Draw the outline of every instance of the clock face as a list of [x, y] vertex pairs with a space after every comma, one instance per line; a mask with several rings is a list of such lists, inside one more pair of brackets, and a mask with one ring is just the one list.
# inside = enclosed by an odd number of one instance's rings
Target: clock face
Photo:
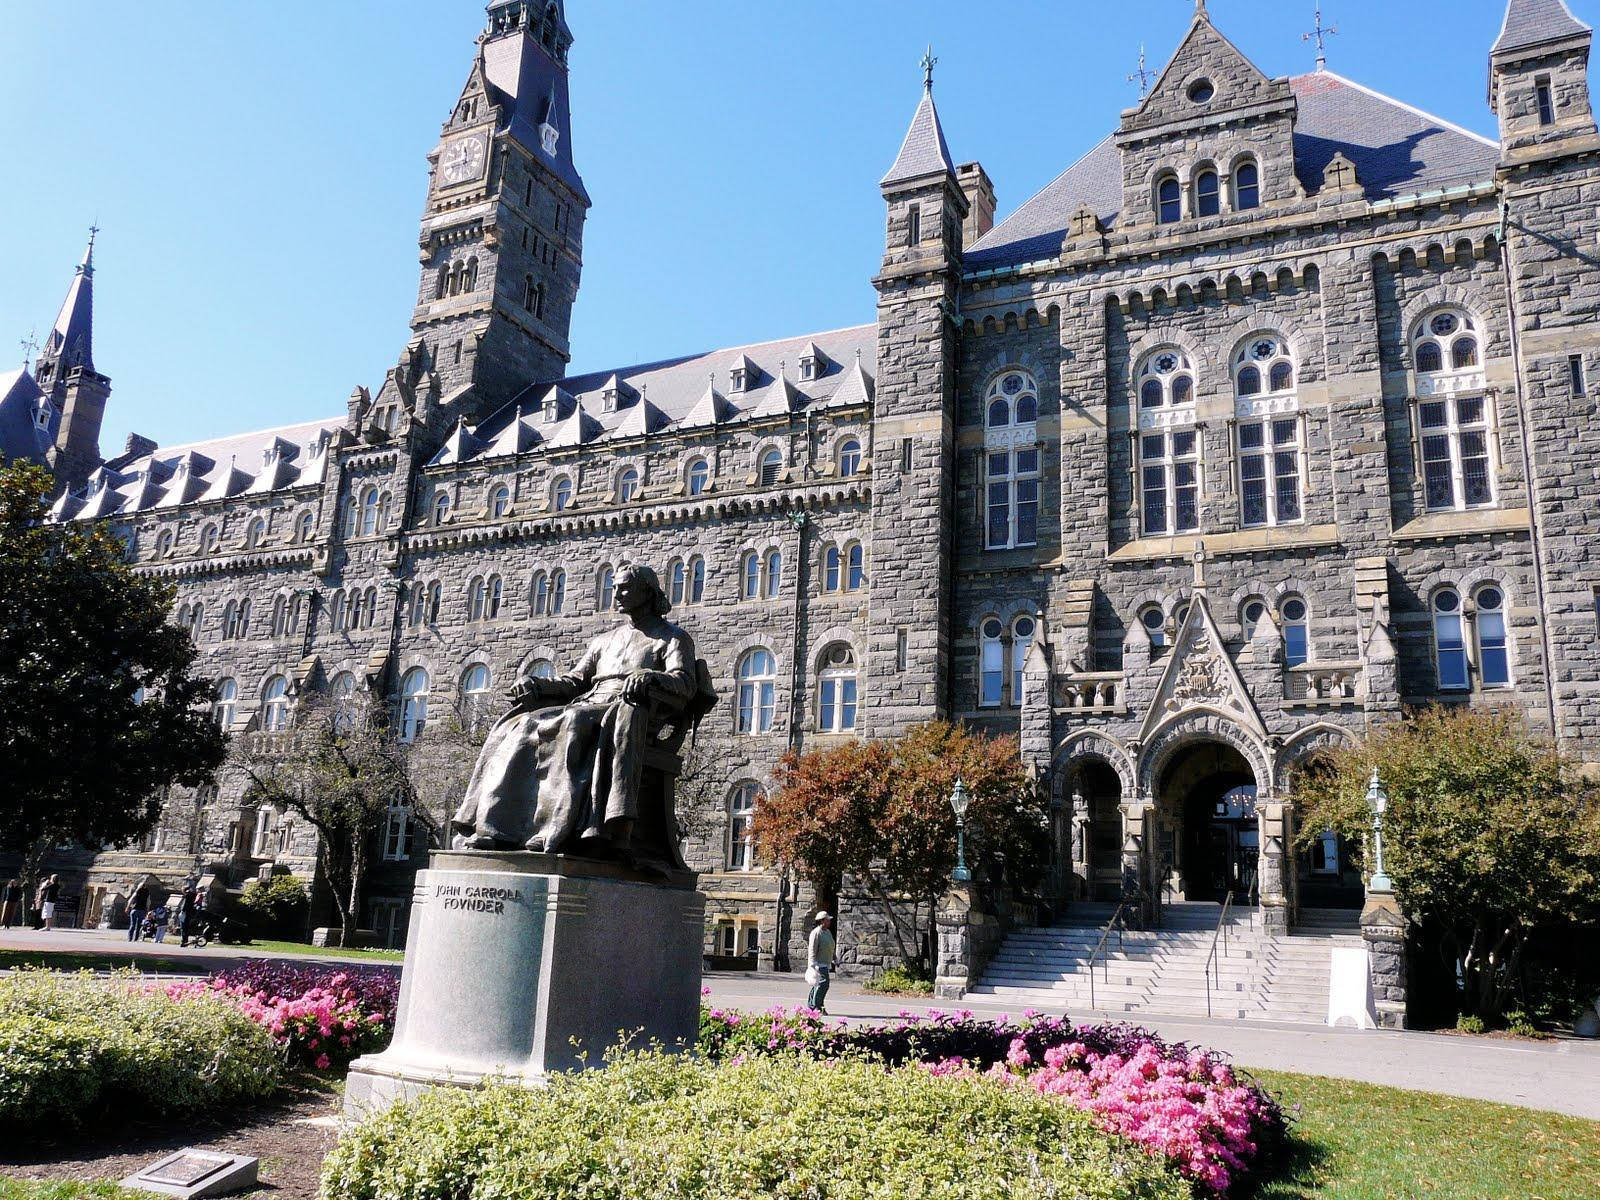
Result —
[[446, 144], [440, 155], [438, 167], [439, 187], [450, 187], [476, 180], [482, 176], [486, 150], [483, 139], [475, 135], [456, 139]]

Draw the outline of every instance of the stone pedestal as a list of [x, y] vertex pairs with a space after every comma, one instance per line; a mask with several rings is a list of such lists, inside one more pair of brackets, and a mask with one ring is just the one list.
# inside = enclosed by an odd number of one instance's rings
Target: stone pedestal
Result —
[[1360, 927], [1368, 954], [1370, 983], [1373, 1005], [1373, 1018], [1378, 1027], [1388, 1029], [1406, 1029], [1407, 989], [1407, 949], [1406, 942], [1408, 922], [1392, 895], [1387, 893], [1369, 893], [1360, 918]]
[[439, 851], [416, 879], [394, 1040], [387, 1050], [352, 1063], [345, 1098], [346, 1112], [358, 1113], [437, 1085], [474, 1086], [490, 1075], [535, 1086], [546, 1074], [598, 1065], [606, 1049], [628, 1035], [638, 1044], [693, 1045], [698, 1029], [705, 896], [695, 890], [695, 875], [680, 871], [661, 881], [617, 865], [563, 856], [513, 852]]
[[944, 1000], [959, 1000], [974, 986], [1002, 937], [997, 917], [977, 908], [972, 885], [956, 883], [940, 902], [935, 913], [936, 940], [935, 997]]

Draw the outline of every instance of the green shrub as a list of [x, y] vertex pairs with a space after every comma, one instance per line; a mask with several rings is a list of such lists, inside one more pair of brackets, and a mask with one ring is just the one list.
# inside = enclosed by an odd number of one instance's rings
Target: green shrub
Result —
[[304, 879], [291, 874], [272, 875], [268, 880], [251, 880], [244, 888], [239, 900], [240, 907], [254, 936], [300, 938], [304, 937], [309, 902]]
[[885, 969], [867, 979], [863, 986], [866, 991], [894, 995], [932, 995], [934, 983], [920, 973], [903, 965], [897, 965]]
[[162, 1116], [188, 1113], [270, 1096], [280, 1084], [283, 1067], [271, 1034], [223, 998], [176, 999], [140, 987], [132, 973], [107, 980], [88, 974], [25, 970], [0, 979], [0, 1131], [70, 1127], [104, 1116]]
[[1456, 1027], [1458, 1031], [1470, 1034], [1481, 1034], [1485, 1032], [1486, 1026], [1482, 1018], [1473, 1014], [1464, 1014], [1458, 1017]]
[[644, 1196], [691, 1200], [829, 1196], [868, 1200], [999, 1200], [1003, 1197], [1061, 1196], [1095, 1200], [1187, 1200], [1191, 1191], [1166, 1165], [1130, 1144], [1096, 1129], [1090, 1115], [1025, 1090], [978, 1078], [940, 1078], [919, 1067], [890, 1070], [863, 1062], [766, 1058], [721, 1064], [653, 1052], [615, 1057], [605, 1069], [556, 1078], [537, 1092], [496, 1084], [477, 1091], [437, 1091], [375, 1115], [343, 1135], [323, 1165], [323, 1200], [377, 1200], [390, 1197], [524, 1196], [550, 1200], [621, 1200]]

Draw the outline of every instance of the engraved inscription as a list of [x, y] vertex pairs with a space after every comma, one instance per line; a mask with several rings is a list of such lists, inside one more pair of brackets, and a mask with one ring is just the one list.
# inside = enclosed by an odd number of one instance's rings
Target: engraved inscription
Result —
[[507, 904], [522, 903], [523, 896], [521, 889], [471, 885], [436, 884], [434, 890], [434, 897], [442, 902], [445, 911], [460, 911], [487, 914], [500, 914], [505, 912]]

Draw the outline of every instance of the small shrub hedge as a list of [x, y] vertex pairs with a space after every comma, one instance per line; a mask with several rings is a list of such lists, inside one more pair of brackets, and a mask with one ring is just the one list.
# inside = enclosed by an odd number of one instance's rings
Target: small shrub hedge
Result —
[[284, 1066], [271, 1034], [222, 998], [175, 999], [139, 986], [131, 974], [106, 980], [90, 974], [24, 970], [0, 979], [0, 1131], [73, 1128], [103, 1115], [154, 1117], [179, 1115], [268, 1097], [279, 1088]]
[[343, 1136], [323, 1165], [323, 1200], [378, 1200], [390, 1197], [538, 1196], [543, 1200], [629, 1200], [646, 1197], [698, 1200], [845, 1197], [855, 1200], [994, 1200], [1023, 1197], [1073, 1197], [1082, 1200], [1188, 1200], [1190, 1189], [1174, 1170], [1127, 1142], [1101, 1132], [1088, 1115], [1026, 1089], [1001, 1087], [985, 1080], [942, 1078], [917, 1067], [890, 1070], [865, 1061], [775, 1057], [715, 1064], [697, 1056], [673, 1057], [655, 1051], [614, 1056], [605, 1069], [556, 1078], [538, 1092], [497, 1085], [474, 1091], [437, 1091], [375, 1115]]
[[304, 935], [309, 904], [305, 880], [292, 874], [274, 875], [266, 880], [253, 880], [246, 884], [239, 900], [239, 906], [247, 921], [252, 934], [257, 937], [295, 937]]

